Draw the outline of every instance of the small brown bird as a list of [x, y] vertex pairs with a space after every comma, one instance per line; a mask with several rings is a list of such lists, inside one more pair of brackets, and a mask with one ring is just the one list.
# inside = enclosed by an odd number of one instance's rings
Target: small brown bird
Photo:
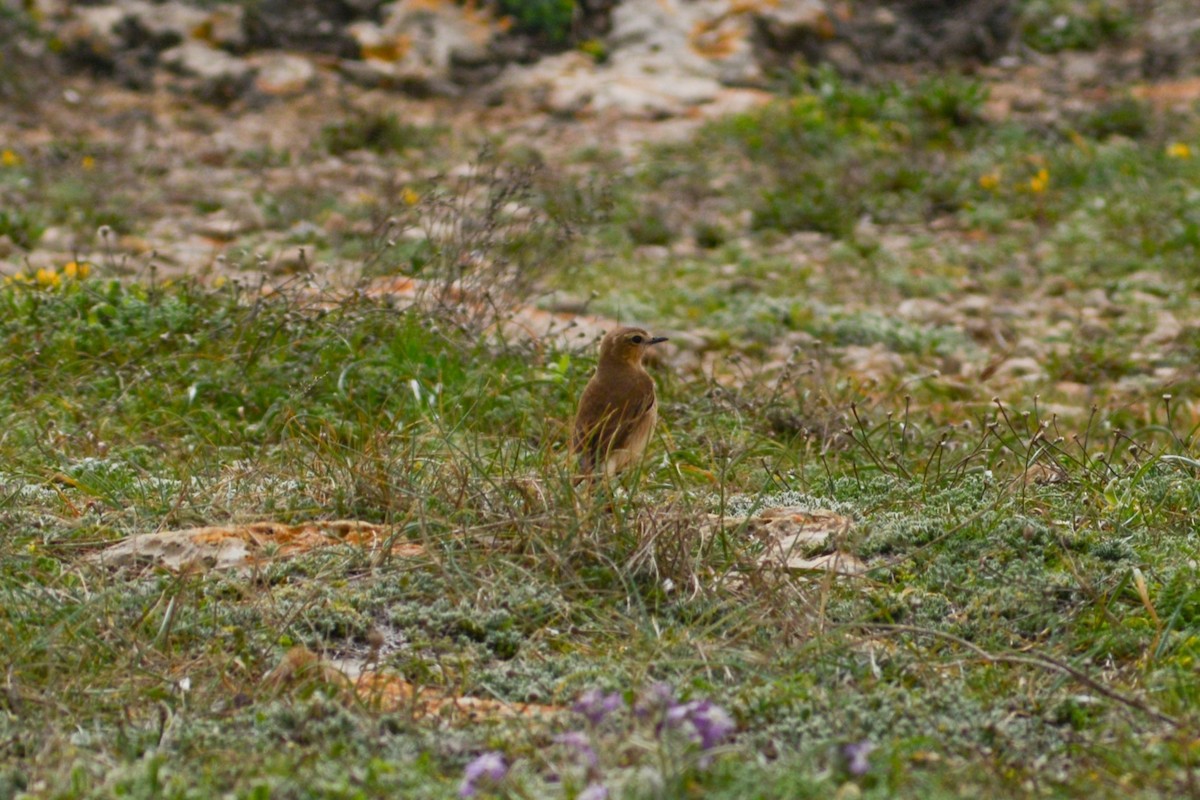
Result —
[[610, 478], [637, 462], [646, 447], [657, 419], [655, 383], [642, 364], [642, 359], [650, 346], [666, 341], [668, 337], [651, 337], [643, 328], [621, 327], [608, 333], [601, 342], [598, 368], [581, 395], [572, 441], [572, 452], [578, 456], [581, 471], [588, 475], [600, 472]]

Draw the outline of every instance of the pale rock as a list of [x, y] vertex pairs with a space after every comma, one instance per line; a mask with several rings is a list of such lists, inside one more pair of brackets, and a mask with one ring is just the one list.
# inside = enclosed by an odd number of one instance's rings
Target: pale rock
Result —
[[1039, 360], [1031, 357], [1016, 357], [1007, 360], [997, 368], [993, 376], [997, 381], [1006, 382], [1017, 379], [1028, 382], [1036, 382], [1044, 379], [1046, 374]]
[[1164, 386], [1169, 386], [1181, 380], [1185, 379], [1187, 370], [1171, 366], [1158, 366], [1151, 371], [1151, 375]]
[[767, 82], [759, 59], [760, 53], [755, 41], [753, 16], [746, 3], [727, 0], [701, 0], [688, 5], [691, 19], [687, 27], [689, 45], [691, 50], [706, 60], [715, 70], [714, 77], [724, 85], [762, 87]]
[[1162, 273], [1146, 270], [1140, 270], [1124, 276], [1121, 282], [1124, 287], [1136, 287], [1153, 292], [1165, 293], [1170, 289]]
[[[1151, 394], [1157, 396], [1161, 394], [1162, 389], [1159, 379], [1151, 374], [1135, 374], [1123, 376], [1112, 385], [1112, 391], [1115, 396], [1126, 395], [1132, 397]], [[1142, 359], [1148, 357], [1137, 353], [1131, 353], [1131, 359]]]
[[138, 24], [153, 36], [164, 39], [176, 38], [183, 40], [193, 37], [202, 30], [210, 15], [204, 11], [179, 2], [170, 2], [159, 5], [135, 0], [123, 0], [123, 6], [131, 11]]
[[1066, 50], [1062, 55], [1062, 74], [1071, 86], [1085, 86], [1097, 83], [1104, 76], [1099, 56], [1095, 53], [1086, 51]]
[[71, 230], [61, 226], [50, 226], [44, 230], [38, 240], [37, 245], [37, 250], [49, 250], [70, 251], [76, 247], [76, 236]]
[[382, 23], [359, 22], [347, 27], [347, 33], [358, 43], [368, 77], [372, 74], [383, 80], [408, 85], [429, 91], [448, 91], [452, 68], [455, 63], [478, 63], [488, 58], [489, 45], [499, 28], [488, 13], [450, 3], [435, 3], [428, 0], [402, 0], [385, 7]]
[[872, 14], [872, 20], [875, 25], [887, 29], [894, 29], [899, 23], [899, 18], [892, 10], [880, 7], [874, 10]]
[[197, 570], [222, 569], [249, 571], [260, 565], [327, 547], [352, 546], [369, 553], [390, 551], [392, 556], [409, 557], [423, 553], [421, 546], [397, 541], [395, 533], [387, 527], [354, 520], [308, 522], [293, 525], [271, 522], [258, 522], [240, 525], [216, 526], [131, 535], [87, 556], [92, 563], [115, 568], [133, 568], [154, 565], [174, 570]]
[[729, 14], [723, 7], [728, 3], [684, 3], [679, 0], [626, 0], [613, 9], [611, 30], [608, 39], [611, 54], [609, 67], [628, 79], [647, 77], [661, 79], [663, 83], [658, 90], [675, 95], [674, 81], [680, 79], [690, 82], [692, 87], [679, 90], [682, 96], [689, 98], [693, 95], [696, 79], [716, 84], [721, 68], [694, 47], [693, 38], [698, 27], [703, 30], [706, 21]]
[[170, 274], [192, 274], [212, 266], [219, 256], [221, 247], [213, 242], [217, 237], [207, 237], [197, 234], [182, 235], [176, 224], [171, 239], [158, 239], [152, 248], [153, 262], [156, 266], [173, 268]]
[[194, 232], [206, 237], [221, 240], [231, 240], [242, 234], [262, 228], [261, 220], [256, 218], [254, 214], [231, 213], [223, 208], [209, 214], [197, 221], [193, 228]]
[[970, 315], [986, 314], [994, 310], [995, 302], [995, 298], [984, 294], [972, 294], [961, 297], [956, 303], [957, 309], [961, 312]]
[[1094, 288], [1083, 293], [1080, 299], [1080, 307], [1083, 309], [1093, 309], [1102, 313], [1114, 305], [1109, 298], [1107, 292], [1102, 288]]
[[98, 6], [84, 6], [73, 9], [71, 18], [58, 33], [60, 38], [68, 47], [83, 45], [98, 55], [112, 56], [127, 45], [126, 27], [131, 23], [157, 41], [159, 47], [186, 40], [201, 31], [209, 15], [203, 11], [181, 3], [171, 2], [159, 5], [139, 0], [122, 0], [117, 4]]
[[928, 298], [907, 298], [899, 303], [896, 309], [896, 314], [901, 318], [909, 321], [936, 324], [944, 324], [952, 320], [952, 315], [944, 303]]
[[840, 361], [843, 368], [856, 375], [879, 383], [904, 371], [904, 358], [879, 343], [868, 346], [851, 345], [844, 347], [840, 355]]
[[1155, 314], [1156, 326], [1150, 333], [1145, 336], [1142, 342], [1142, 346], [1163, 346], [1174, 342], [1184, 333], [1184, 327], [1170, 311], [1160, 310]]
[[645, 71], [645, 65], [630, 64], [614, 69], [610, 80], [605, 80], [592, 97], [592, 110], [601, 113], [612, 111], [630, 114], [634, 116], [652, 119], [674, 116], [683, 113], [686, 109], [714, 101], [721, 90], [717, 81], [699, 77], [682, 75], [657, 77], [655, 73]]
[[1072, 381], [1061, 381], [1055, 384], [1056, 391], [1077, 404], [1081, 404], [1085, 402], [1093, 396], [1094, 392], [1093, 388], [1089, 385], [1084, 383]]
[[704, 539], [710, 539], [722, 532], [736, 531], [738, 535], [761, 542], [763, 548], [756, 559], [762, 568], [795, 571], [816, 571], [858, 576], [867, 571], [867, 563], [846, 550], [855, 521], [845, 515], [826, 509], [814, 509], [798, 506], [764, 508], [749, 516], [708, 514], [701, 522], [701, 534]]
[[625, 0], [613, 9], [610, 31], [605, 41], [609, 57], [602, 65], [580, 52], [570, 52], [545, 58], [530, 66], [510, 64], [496, 85], [510, 101], [528, 101], [539, 109], [564, 116], [595, 114], [654, 119], [696, 114], [696, 109], [744, 110], [764, 102], [760, 93], [745, 89], [733, 93], [723, 87], [754, 87], [764, 85], [762, 27], [786, 38], [828, 22], [824, 4], [818, 0], [802, 0], [798, 3], [764, 0]]
[[270, 53], [255, 57], [252, 62], [257, 68], [257, 73], [254, 79], [254, 87], [264, 94], [279, 96], [291, 96], [303, 93], [313, 84], [317, 74], [315, 67], [308, 59], [287, 53]]
[[59, 28], [58, 37], [65, 47], [84, 47], [98, 56], [112, 57], [123, 45], [122, 37], [117, 34], [118, 25], [129, 15], [125, 9], [115, 6], [78, 7], [74, 12], [72, 19]]
[[161, 57], [163, 63], [182, 75], [198, 78], [206, 82], [239, 82], [249, 77], [253, 69], [245, 60], [216, 49], [200, 41], [189, 41], [164, 52]]
[[570, 52], [544, 58], [529, 67], [510, 65], [498, 81], [510, 99], [531, 101], [537, 108], [554, 114], [569, 116], [610, 112], [620, 116], [657, 119], [678, 115], [693, 107], [716, 100], [722, 89], [716, 80], [698, 76], [658, 71], [668, 67], [658, 59], [641, 60], [613, 57], [608, 65], [596, 65], [590, 57], [578, 52]]
[[[539, 108], [559, 115], [596, 114], [655, 119], [679, 116], [719, 100], [723, 96], [722, 81], [743, 84], [759, 82], [760, 76], [749, 42], [749, 28], [743, 11], [734, 12], [736, 3], [708, 0], [689, 4], [678, 0], [627, 0], [614, 8], [610, 33], [606, 41], [610, 58], [601, 65], [579, 51], [548, 57], [531, 66], [509, 65], [497, 84], [511, 100], [530, 100]], [[745, 103], [748, 99], [740, 96], [736, 102]]]
[[1142, 306], [1150, 308], [1159, 308], [1163, 303], [1163, 298], [1161, 295], [1140, 290], [1131, 290], [1126, 294], [1122, 305], [1127, 307]]
[[1026, 336], [1022, 336], [1016, 342], [1013, 349], [1013, 355], [1020, 357], [1039, 357], [1046, 351], [1046, 344], [1044, 339]]

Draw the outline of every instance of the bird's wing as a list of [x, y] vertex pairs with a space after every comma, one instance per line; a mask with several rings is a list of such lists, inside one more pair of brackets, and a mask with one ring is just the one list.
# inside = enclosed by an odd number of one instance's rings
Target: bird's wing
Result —
[[580, 456], [582, 468], [586, 471], [594, 469], [595, 465], [605, 460], [613, 450], [621, 449], [639, 424], [654, 407], [655, 401], [652, 379], [646, 376], [646, 381], [651, 381], [649, 388], [638, 382], [614, 396], [611, 390], [603, 393], [596, 383], [589, 383], [582, 395], [571, 448]]

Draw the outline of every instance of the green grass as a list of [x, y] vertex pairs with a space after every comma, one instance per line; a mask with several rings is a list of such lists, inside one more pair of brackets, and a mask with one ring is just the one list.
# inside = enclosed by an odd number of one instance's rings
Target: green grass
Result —
[[[856, 408], [842, 449], [777, 439], [766, 426], [731, 412], [763, 402], [769, 387], [755, 382], [717, 396], [697, 378], [663, 380], [663, 414], [672, 447], [657, 442], [638, 497], [579, 507], [565, 474], [564, 426], [589, 364], [568, 354], [499, 349], [472, 335], [434, 330], [428, 317], [360, 298], [317, 308], [300, 295], [265, 298], [190, 284], [150, 287], [87, 278], [50, 289], [17, 283], [0, 290], [4, 340], [35, 343], [3, 357], [3, 514], [10, 533], [0, 546], [5, 684], [3, 771], [9, 789], [67, 795], [216, 792], [450, 796], [467, 759], [497, 745], [521, 765], [509, 781], [541, 793], [544, 739], [562, 723], [492, 722], [462, 729], [342, 703], [317, 686], [269, 691], [260, 679], [293, 644], [331, 653], [364, 653], [369, 629], [382, 626], [404, 641], [384, 662], [409, 680], [505, 700], [566, 703], [593, 684], [631, 693], [664, 679], [686, 695], [715, 697], [732, 712], [741, 729], [730, 756], [674, 774], [713, 796], [820, 796], [849, 778], [829, 752], [839, 743], [868, 739], [881, 745], [858, 785], [871, 796], [948, 796], [977, 792], [1027, 792], [1030, 782], [1065, 792], [1184, 787], [1190, 768], [1182, 736], [1195, 704], [1190, 675], [1199, 652], [1190, 511], [1199, 500], [1192, 465], [1159, 455], [1188, 452], [1159, 413], [1130, 455], [1101, 412], [1086, 450], [1009, 407], [983, 411], [972, 430], [909, 418]], [[222, 574], [114, 573], [80, 562], [79, 555], [128, 532], [263, 517], [285, 520], [346, 516], [391, 522], [430, 549], [424, 559], [378, 564], [350, 547], [267, 566], [255, 580]], [[733, 534], [703, 543], [696, 518], [719, 507], [719, 495], [750, 506], [795, 503], [842, 508], [859, 519], [852, 548], [874, 566], [867, 579], [834, 581], [754, 571], [751, 584], [732, 579], [753, 562], [754, 543]], [[1013, 483], [1030, 462], [1056, 463], [1068, 480], [1054, 484]], [[660, 526], [653, 567], [628, 561], [649, 526]], [[609, 781], [628, 780], [651, 751], [610, 764]], [[540, 502], [516, 488], [530, 478], [545, 487]], [[713, 485], [688, 463], [720, 475]]]

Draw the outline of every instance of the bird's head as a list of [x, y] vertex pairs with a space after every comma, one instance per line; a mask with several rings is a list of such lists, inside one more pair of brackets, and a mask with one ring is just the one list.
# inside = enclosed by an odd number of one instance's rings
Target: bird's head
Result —
[[644, 329], [633, 327], [620, 327], [609, 332], [602, 340], [600, 350], [600, 363], [624, 363], [636, 365], [641, 363], [642, 358], [649, 347], [667, 340], [667, 337], [653, 337]]

